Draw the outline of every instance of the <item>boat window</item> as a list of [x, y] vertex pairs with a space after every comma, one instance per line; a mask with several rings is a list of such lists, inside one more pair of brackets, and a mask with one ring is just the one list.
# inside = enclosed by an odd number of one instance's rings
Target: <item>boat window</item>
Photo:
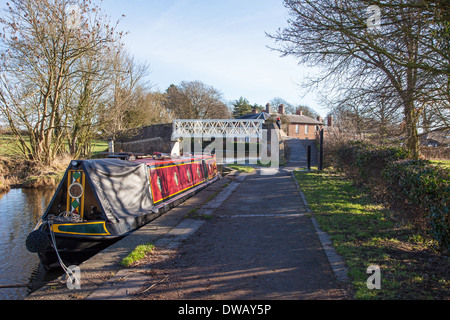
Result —
[[69, 187], [68, 192], [71, 197], [75, 199], [80, 199], [83, 194], [83, 188], [81, 184], [76, 182], [74, 183], [72, 183]]
[[158, 175], [157, 181], [157, 185], [160, 192], [162, 192], [162, 188], [161, 181], [160, 177]]
[[199, 178], [201, 177], [200, 170], [197, 166], [197, 174]]
[[190, 183], [191, 180], [191, 175], [189, 170], [187, 170], [187, 176]]
[[179, 185], [179, 183], [177, 173], [174, 173], [174, 179], [177, 186]]

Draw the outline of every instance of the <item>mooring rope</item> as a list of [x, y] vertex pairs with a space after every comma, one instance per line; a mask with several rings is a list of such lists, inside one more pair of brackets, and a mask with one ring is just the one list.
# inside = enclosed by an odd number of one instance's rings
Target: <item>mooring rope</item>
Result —
[[54, 285], [54, 283], [50, 282], [29, 282], [31, 283], [23, 284], [16, 284], [0, 285], [0, 289], [16, 288], [29, 287], [37, 287], [44, 286], [49, 285], [47, 286]]
[[73, 278], [74, 279], [76, 284], [81, 284], [79, 280], [71, 270], [65, 265], [60, 256], [57, 248], [55, 235], [52, 229], [53, 220], [49, 219], [48, 221], [49, 231], [53, 245], [54, 248], [60, 265], [64, 271], [67, 276], [68, 280]]

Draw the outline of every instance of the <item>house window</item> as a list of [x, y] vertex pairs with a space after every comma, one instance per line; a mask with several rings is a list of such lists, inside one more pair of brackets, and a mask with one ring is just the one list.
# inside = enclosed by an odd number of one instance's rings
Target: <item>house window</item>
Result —
[[305, 125], [305, 134], [308, 134], [308, 125]]
[[295, 128], [295, 133], [298, 134], [299, 132], [299, 125], [296, 125]]

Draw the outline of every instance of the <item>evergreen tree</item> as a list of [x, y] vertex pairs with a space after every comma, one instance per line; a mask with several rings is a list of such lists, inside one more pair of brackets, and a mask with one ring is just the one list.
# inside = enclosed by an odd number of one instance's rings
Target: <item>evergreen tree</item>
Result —
[[253, 109], [253, 106], [249, 104], [248, 100], [242, 97], [240, 97], [239, 100], [235, 100], [233, 103], [232, 101], [233, 109], [232, 113], [234, 118], [237, 118], [243, 115], [251, 113]]

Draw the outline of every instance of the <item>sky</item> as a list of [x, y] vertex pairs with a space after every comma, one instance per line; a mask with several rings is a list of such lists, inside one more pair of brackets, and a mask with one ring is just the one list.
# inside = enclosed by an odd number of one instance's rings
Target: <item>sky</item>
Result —
[[308, 106], [325, 118], [328, 109], [320, 104], [314, 93], [307, 93], [305, 89], [300, 89], [299, 85], [310, 70], [298, 64], [294, 57], [281, 57], [281, 54], [268, 48], [277, 46], [265, 33], [273, 34], [280, 28], [287, 25], [288, 13], [281, 0], [104, 0], [101, 5], [102, 10], [114, 21], [125, 15], [120, 21], [118, 29], [129, 33], [123, 39], [128, 51], [138, 61], [149, 65], [149, 79], [155, 90], [164, 91], [172, 84], [176, 85], [183, 81], [200, 81], [220, 91], [225, 101], [229, 102], [244, 97], [252, 104], [265, 105], [274, 98], [279, 97], [294, 105], [304, 104]]

